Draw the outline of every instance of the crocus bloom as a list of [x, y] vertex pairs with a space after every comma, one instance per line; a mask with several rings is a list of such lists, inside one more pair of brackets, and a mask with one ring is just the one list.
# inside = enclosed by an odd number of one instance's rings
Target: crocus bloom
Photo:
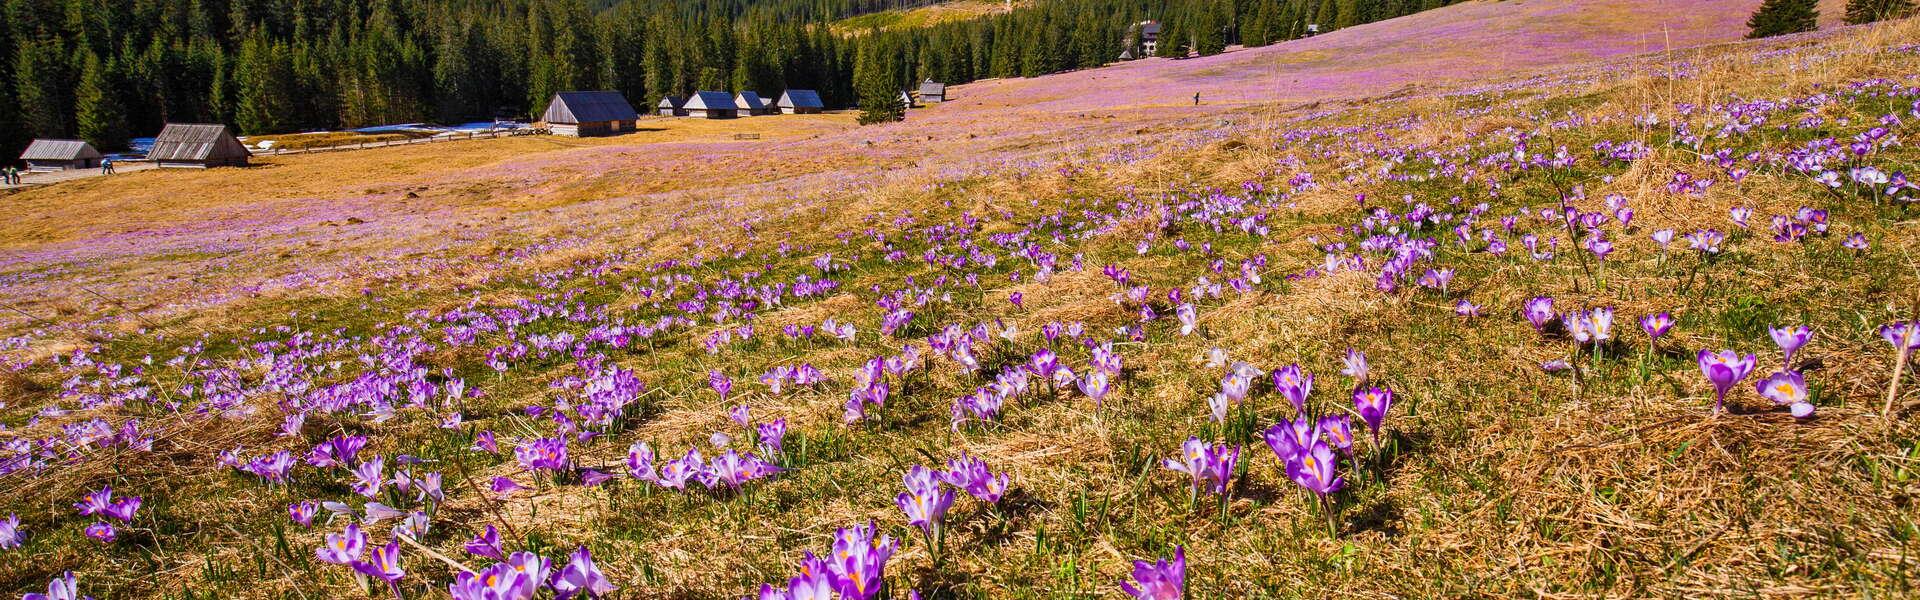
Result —
[[[1271, 376], [1276, 389], [1293, 405], [1296, 415], [1304, 415], [1306, 411], [1306, 402], [1312, 391], [1314, 380], [1314, 375], [1308, 373], [1304, 373], [1298, 364], [1291, 364], [1275, 371]], [[1364, 366], [1364, 357], [1361, 362]]]
[[464, 548], [468, 553], [478, 556], [499, 560], [504, 559], [504, 550], [497, 529], [489, 523], [484, 531], [465, 544]]
[[519, 445], [515, 450], [516, 459], [522, 467], [531, 470], [545, 470], [560, 471], [568, 468], [568, 452], [565, 438], [537, 438]]
[[1775, 328], [1768, 326], [1769, 334], [1784, 353], [1783, 368], [1790, 368], [1794, 354], [1810, 340], [1812, 333], [1808, 327], [1804, 326]]
[[1788, 406], [1808, 401], [1809, 393], [1803, 375], [1794, 371], [1779, 371], [1756, 383], [1756, 391], [1762, 396], [1780, 405]]
[[343, 532], [326, 535], [323, 544], [316, 552], [318, 559], [329, 564], [347, 565], [360, 560], [367, 540], [356, 524], [349, 524]]
[[1554, 318], [1553, 300], [1549, 297], [1535, 297], [1526, 301], [1523, 306], [1522, 314], [1532, 325], [1538, 331], [1544, 331], [1545, 325]]
[[1327, 441], [1336, 449], [1344, 453], [1351, 452], [1353, 440], [1349, 415], [1342, 414], [1321, 417], [1318, 422], [1318, 427], [1324, 434]]
[[521, 600], [533, 598], [540, 586], [524, 573], [515, 569], [512, 565], [500, 563], [476, 573], [462, 572], [457, 575], [455, 581], [450, 587], [450, 593], [455, 600]]
[[897, 543], [889, 536], [877, 535], [877, 527], [870, 523], [866, 525], [840, 529], [836, 534], [831, 556], [833, 560], [825, 561], [825, 567], [833, 576], [835, 590], [847, 600], [872, 600], [880, 592], [884, 578], [885, 565], [897, 548]]
[[1185, 569], [1184, 546], [1176, 547], [1174, 559], [1170, 562], [1162, 558], [1153, 563], [1142, 561], [1135, 561], [1132, 576], [1133, 582], [1121, 581], [1121, 587], [1126, 593], [1137, 600], [1181, 600], [1184, 596], [1184, 583]]
[[728, 397], [733, 385], [732, 379], [720, 371], [716, 370], [712, 370], [709, 374], [709, 386], [724, 400]]
[[917, 527], [929, 535], [939, 527], [954, 500], [953, 490], [944, 488], [933, 472], [923, 466], [915, 465], [904, 476], [905, 491], [897, 496], [896, 502], [908, 519], [909, 525]]
[[1095, 369], [1088, 372], [1078, 383], [1080, 391], [1095, 401], [1098, 406], [1110, 390], [1110, 384], [1107, 373], [1101, 370]]
[[1338, 463], [1330, 447], [1322, 441], [1315, 440], [1310, 448], [1304, 450], [1298, 454], [1295, 460], [1288, 463], [1289, 476], [1298, 484], [1319, 496], [1324, 497], [1340, 490], [1344, 485], [1344, 479], [1337, 474]]
[[577, 549], [570, 557], [569, 563], [553, 578], [552, 585], [559, 600], [566, 600], [583, 593], [590, 598], [600, 598], [616, 588], [596, 566], [588, 549], [583, 546]]
[[20, 520], [17, 515], [10, 513], [7, 519], [0, 521], [0, 549], [9, 549], [21, 547], [24, 537], [20, 530]]
[[1903, 356], [1920, 347], [1920, 322], [1895, 322], [1883, 326], [1880, 330], [1880, 334], [1895, 350], [1897, 356]]
[[515, 552], [503, 563], [517, 572], [525, 575], [536, 587], [543, 585], [548, 582], [552, 573], [551, 561], [544, 557], [528, 552]]
[[1663, 312], [1658, 314], [1643, 316], [1639, 323], [1650, 339], [1657, 340], [1665, 335], [1676, 322], [1669, 313]]
[[947, 471], [937, 473], [947, 484], [965, 491], [977, 499], [990, 504], [996, 504], [1010, 487], [1010, 477], [1005, 473], [993, 474], [983, 459], [963, 454], [947, 462]]
[[[77, 579], [71, 571], [67, 571], [61, 576], [50, 581], [45, 594], [30, 593], [23, 595], [22, 600], [81, 600], [77, 587]], [[91, 600], [90, 596], [85, 600]]]
[[117, 532], [111, 524], [105, 521], [98, 521], [84, 528], [83, 533], [87, 536], [104, 543], [112, 543], [117, 537]]
[[1350, 347], [1343, 357], [1343, 368], [1342, 373], [1356, 380], [1356, 385], [1364, 385], [1368, 378], [1369, 370], [1369, 363], [1364, 353]]
[[389, 582], [396, 582], [404, 577], [405, 573], [401, 566], [399, 550], [399, 541], [390, 541], [386, 546], [373, 548], [367, 555], [366, 560], [352, 563], [353, 568], [360, 573]]
[[1190, 303], [1184, 303], [1176, 307], [1176, 316], [1180, 324], [1180, 334], [1183, 336], [1191, 335], [1195, 330], [1197, 325], [1197, 312], [1195, 306]]
[[1746, 378], [1755, 366], [1755, 359], [1753, 355], [1740, 355], [1731, 350], [1723, 350], [1718, 353], [1702, 349], [1697, 356], [1697, 361], [1702, 372], [1716, 388], [1716, 403], [1713, 413], [1717, 414], [1722, 411], [1725, 397], [1733, 385]]
[[367, 498], [372, 498], [378, 495], [386, 480], [383, 473], [384, 463], [383, 457], [375, 456], [351, 469], [357, 480], [351, 485], [355, 492]]
[[1390, 388], [1370, 387], [1357, 390], [1353, 394], [1356, 410], [1367, 425], [1371, 435], [1377, 443], [1384, 418], [1391, 407], [1394, 394]]
[[305, 527], [311, 527], [319, 505], [311, 499], [289, 504], [288, 509], [290, 517], [293, 521]]

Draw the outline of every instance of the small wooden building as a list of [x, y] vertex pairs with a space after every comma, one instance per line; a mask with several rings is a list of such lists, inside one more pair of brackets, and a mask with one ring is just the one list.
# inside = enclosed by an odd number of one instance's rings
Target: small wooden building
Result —
[[759, 95], [754, 91], [743, 91], [736, 94], [734, 98], [736, 107], [741, 116], [755, 116], [773, 114], [778, 114], [776, 110]]
[[782, 93], [775, 108], [777, 112], [788, 114], [816, 114], [824, 111], [824, 105], [816, 91], [808, 89], [789, 89]]
[[104, 156], [88, 143], [80, 140], [34, 139], [19, 158], [27, 164], [30, 171], [37, 172], [50, 172], [98, 168]]
[[724, 92], [716, 91], [697, 91], [693, 96], [689, 97], [684, 106], [686, 116], [698, 118], [718, 119], [737, 118], [739, 111], [734, 102], [732, 96]]
[[922, 104], [935, 104], [943, 102], [947, 100], [946, 84], [933, 81], [929, 79], [922, 82], [917, 91], [918, 101]]
[[156, 138], [147, 156], [161, 168], [204, 168], [224, 166], [246, 166], [251, 155], [247, 147], [232, 135], [224, 125], [214, 124], [180, 124], [168, 123]]
[[896, 99], [900, 106], [906, 108], [912, 108], [920, 106], [915, 100], [913, 93], [909, 91], [903, 90]]
[[556, 94], [541, 119], [555, 135], [582, 137], [614, 135], [633, 131], [637, 125], [638, 115], [622, 94], [616, 91], [569, 91]]
[[681, 96], [664, 96], [656, 106], [656, 111], [659, 116], [688, 116], [685, 107], [688, 98]]

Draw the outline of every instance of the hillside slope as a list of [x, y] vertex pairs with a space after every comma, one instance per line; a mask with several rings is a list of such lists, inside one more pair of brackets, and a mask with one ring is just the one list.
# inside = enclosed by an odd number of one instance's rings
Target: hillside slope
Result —
[[[1179, 556], [1187, 598], [1912, 596], [1920, 384], [1880, 334], [1920, 311], [1914, 146], [1920, 103], [1920, 22], [1639, 55], [1650, 3], [1531, 1], [1468, 5], [1206, 61], [1150, 61], [1026, 82], [982, 82], [902, 123], [855, 129], [849, 114], [708, 121], [649, 119], [639, 134], [603, 140], [521, 138], [270, 159], [254, 169], [110, 177], [4, 197], [25, 216], [0, 223], [0, 516], [0, 591], [35, 592], [69, 570], [94, 598], [447, 598], [468, 570], [510, 582], [539, 556], [566, 570], [541, 597], [685, 598], [780, 597], [794, 576], [829, 577], [842, 597], [1014, 598], [1119, 597], [1140, 561]], [[1386, 32], [1452, 29], [1461, 43], [1395, 63], [1372, 53]], [[1183, 105], [1176, 84], [1277, 85], [1271, 97]], [[1587, 50], [1493, 60], [1478, 56], [1514, 35]], [[1732, 21], [1678, 20], [1690, 44], [1736, 39]], [[1268, 66], [1301, 63], [1298, 87]], [[945, 488], [919, 467], [956, 471]], [[330, 543], [368, 536], [358, 555]]]

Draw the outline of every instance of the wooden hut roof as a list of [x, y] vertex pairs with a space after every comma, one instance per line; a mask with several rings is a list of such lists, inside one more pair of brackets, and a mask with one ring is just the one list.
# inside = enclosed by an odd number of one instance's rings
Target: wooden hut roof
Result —
[[250, 151], [228, 132], [227, 126], [216, 124], [167, 124], [157, 137], [147, 157], [157, 161], [204, 161], [251, 155]]
[[789, 89], [784, 92], [778, 101], [778, 106], [785, 108], [824, 108], [824, 104], [815, 90], [805, 89]]
[[657, 108], [681, 109], [686, 103], [688, 98], [681, 96], [675, 96], [671, 95], [662, 97], [661, 101], [657, 104]]
[[929, 95], [944, 96], [946, 87], [946, 84], [933, 81], [929, 79], [920, 84], [918, 91], [923, 96]]
[[35, 161], [67, 161], [104, 158], [102, 154], [84, 140], [34, 139], [20, 156], [20, 160]]
[[549, 105], [542, 119], [548, 123], [574, 124], [613, 121], [630, 121], [638, 118], [637, 112], [619, 91], [570, 91], [557, 93]]
[[735, 100], [736, 107], [741, 110], [754, 111], [759, 111], [764, 110], [767, 104], [755, 91], [742, 91], [736, 95]]
[[698, 91], [688, 99], [682, 108], [689, 110], [737, 110], [732, 98], [728, 93], [717, 91]]

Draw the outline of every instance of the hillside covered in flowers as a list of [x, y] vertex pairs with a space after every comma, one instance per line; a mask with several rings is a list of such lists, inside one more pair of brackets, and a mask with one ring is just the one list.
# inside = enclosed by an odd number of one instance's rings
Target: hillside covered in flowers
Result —
[[[1044, 598], [1904, 596], [1914, 594], [1920, 461], [1920, 234], [1920, 148], [1920, 22], [1898, 21], [1748, 42], [1724, 20], [1677, 17], [1689, 46], [1654, 51], [1561, 0], [1465, 4], [1244, 53], [954, 87], [955, 103], [911, 112], [906, 122], [854, 129], [844, 116], [801, 117], [753, 142], [709, 123], [597, 142], [515, 138], [266, 160], [256, 168], [196, 173], [143, 172], [0, 196], [23, 215], [0, 226], [0, 591], [32, 598]], [[1585, 53], [1475, 58], [1472, 45], [1368, 74], [1361, 49], [1401, 28], [1443, 29], [1503, 16], [1514, 19], [1470, 35], [1531, 36]], [[1196, 86], [1237, 87], [1249, 79], [1275, 90], [1177, 105]], [[1073, 95], [1076, 80], [1116, 93]]]

